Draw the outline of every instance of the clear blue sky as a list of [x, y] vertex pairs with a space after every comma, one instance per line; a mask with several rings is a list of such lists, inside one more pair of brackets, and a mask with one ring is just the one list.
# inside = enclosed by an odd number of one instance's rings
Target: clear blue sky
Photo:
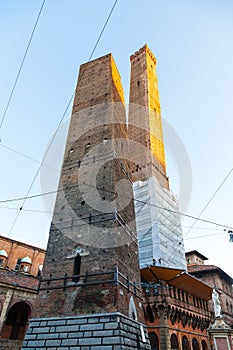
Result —
[[[120, 71], [127, 101], [130, 75], [129, 56], [140, 47], [147, 43], [157, 59], [157, 69], [161, 101], [162, 115], [176, 130], [183, 142], [190, 157], [193, 173], [192, 199], [187, 214], [197, 216], [209, 200], [227, 174], [233, 166], [232, 148], [233, 112], [233, 44], [233, 4], [231, 0], [215, 1], [189, 1], [119, 0], [93, 57], [95, 58], [111, 52]], [[40, 19], [0, 133], [0, 158], [1, 162], [0, 183], [0, 200], [24, 196], [27, 192], [39, 164], [9, 150], [6, 146], [40, 161], [69, 101], [75, 87], [80, 64], [87, 61], [114, 1], [75, 1], [47, 0]], [[0, 2], [1, 57], [0, 62], [0, 117], [2, 117], [42, 1], [10, 0]], [[183, 223], [186, 251], [196, 249], [209, 258], [209, 263], [217, 265], [233, 276], [231, 260], [233, 245], [222, 228], [200, 222], [187, 234], [188, 228], [194, 221], [185, 219]], [[41, 246], [46, 247], [50, 220], [41, 199], [27, 200], [9, 237]], [[226, 225], [233, 225], [232, 204], [233, 174], [232, 173], [200, 217]], [[8, 236], [11, 228], [22, 202], [0, 204], [0, 234]], [[168, 173], [173, 191], [179, 192], [179, 180], [175, 164], [168, 155]], [[39, 175], [30, 193], [36, 194], [41, 192]], [[32, 212], [27, 210], [34, 210], [43, 212]]]

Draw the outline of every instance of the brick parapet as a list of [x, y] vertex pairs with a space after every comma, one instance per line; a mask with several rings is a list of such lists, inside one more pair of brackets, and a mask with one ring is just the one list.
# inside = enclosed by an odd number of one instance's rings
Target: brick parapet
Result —
[[18, 287], [32, 290], [36, 292], [38, 285], [38, 278], [36, 278], [28, 274], [23, 273], [15, 271], [10, 271], [6, 269], [0, 269], [0, 284], [9, 285], [13, 287], [14, 288]]

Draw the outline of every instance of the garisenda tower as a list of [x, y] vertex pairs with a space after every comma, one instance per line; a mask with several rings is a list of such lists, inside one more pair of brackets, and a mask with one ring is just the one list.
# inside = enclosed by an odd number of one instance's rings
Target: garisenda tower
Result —
[[[182, 234], [178, 214], [168, 219], [166, 210], [157, 211], [156, 207], [178, 208], [175, 198], [170, 192], [166, 169], [160, 108], [154, 56], [146, 45], [131, 57], [131, 74], [129, 116], [127, 125], [124, 95], [120, 76], [112, 55], [109, 54], [81, 65], [75, 94], [58, 189], [48, 243], [42, 278], [39, 284], [36, 311], [36, 318], [32, 318], [22, 349], [106, 349], [151, 349], [144, 324], [143, 297], [141, 286], [140, 267], [154, 264], [171, 267], [186, 268], [182, 240]], [[172, 249], [177, 242], [181, 242], [177, 251], [171, 256]]]

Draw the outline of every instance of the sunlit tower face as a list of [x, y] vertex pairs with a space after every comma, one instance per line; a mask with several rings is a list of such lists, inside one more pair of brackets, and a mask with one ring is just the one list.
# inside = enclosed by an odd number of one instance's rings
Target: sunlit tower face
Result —
[[172, 194], [169, 188], [169, 182], [166, 172], [166, 166], [163, 136], [162, 123], [156, 67], [156, 59], [146, 44], [131, 56], [131, 71], [129, 112], [128, 125], [130, 145], [130, 154], [132, 159], [137, 159], [132, 170], [132, 176], [134, 184], [135, 207], [137, 232], [139, 247], [140, 266], [143, 267], [154, 264], [158, 266], [171, 267], [186, 269], [186, 262], [179, 211], [179, 208], [176, 197]]
[[[145, 177], [142, 170], [147, 173], [147, 177], [154, 176], [157, 178], [162, 187], [169, 189], [168, 179], [166, 175], [166, 166], [161, 116], [159, 94], [156, 70], [156, 59], [146, 44], [145, 46], [131, 56], [131, 70], [130, 93], [129, 118], [129, 138], [144, 146], [144, 150], [142, 147], [138, 153], [138, 166], [142, 169], [137, 169], [137, 164], [133, 173], [134, 180], [143, 180]], [[136, 152], [134, 146], [130, 150], [132, 155]], [[145, 149], [149, 151], [146, 154]]]

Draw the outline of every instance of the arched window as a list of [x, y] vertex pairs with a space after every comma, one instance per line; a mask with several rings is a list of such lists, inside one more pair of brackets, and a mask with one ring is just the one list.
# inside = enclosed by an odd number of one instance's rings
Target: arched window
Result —
[[189, 344], [188, 340], [186, 336], [183, 336], [182, 339], [182, 350], [190, 350]]
[[149, 337], [151, 348], [151, 350], [159, 350], [159, 342], [157, 334], [153, 332], [149, 332]]
[[23, 340], [26, 332], [28, 320], [31, 314], [31, 310], [28, 304], [24, 302], [18, 302], [11, 307], [7, 315], [6, 321], [3, 327], [1, 337], [7, 339], [14, 339]]
[[174, 334], [171, 335], [171, 341], [170, 339], [171, 343], [171, 350], [179, 350], [179, 345], [177, 336]]
[[152, 310], [150, 306], [148, 305], [147, 304], [146, 311], [146, 320], [150, 322], [151, 323], [155, 322], [154, 321], [154, 318]]
[[202, 340], [201, 344], [202, 346], [202, 350], [208, 350], [208, 348], [207, 344], [205, 340]]
[[193, 338], [192, 343], [192, 350], [200, 350], [198, 342], [196, 338]]

